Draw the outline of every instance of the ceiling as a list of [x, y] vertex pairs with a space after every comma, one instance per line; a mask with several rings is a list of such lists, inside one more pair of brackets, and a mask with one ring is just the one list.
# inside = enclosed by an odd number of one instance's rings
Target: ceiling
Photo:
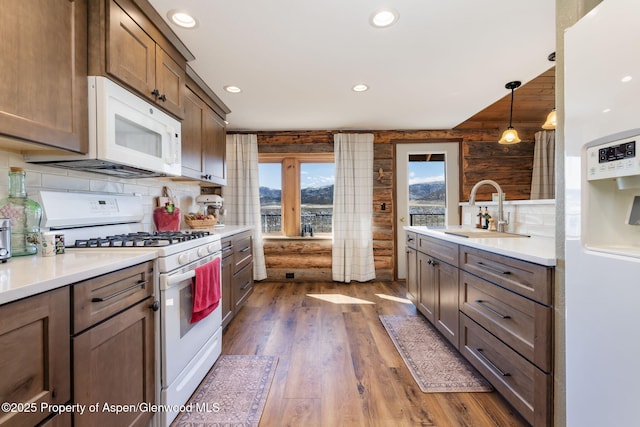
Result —
[[[394, 130], [451, 129], [462, 125], [489, 106], [511, 96], [504, 84], [514, 80], [522, 80], [523, 86], [515, 92], [514, 119], [518, 113], [520, 92], [527, 88], [528, 83], [554, 66], [546, 57], [555, 50], [555, 0], [373, 0], [225, 0], [148, 0], [166, 22], [168, 10], [178, 9], [190, 12], [200, 23], [195, 29], [187, 30], [168, 24], [196, 58], [190, 65], [231, 111], [227, 129], [233, 131], [332, 130]], [[368, 24], [371, 13], [386, 5], [398, 10], [399, 20], [393, 27], [378, 29]], [[350, 89], [357, 83], [366, 83], [371, 89], [358, 93]], [[243, 91], [233, 95], [222, 88], [228, 85], [236, 85]], [[552, 100], [545, 102], [543, 109], [554, 106]], [[504, 121], [508, 124], [508, 99]]]

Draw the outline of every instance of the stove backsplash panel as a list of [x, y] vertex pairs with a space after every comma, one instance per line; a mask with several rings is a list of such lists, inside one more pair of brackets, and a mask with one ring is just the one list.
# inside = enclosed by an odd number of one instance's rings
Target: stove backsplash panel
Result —
[[[156, 198], [161, 195], [163, 186], [169, 187], [178, 201], [181, 212], [186, 213], [197, 206], [194, 199], [200, 194], [200, 187], [197, 182], [187, 181], [173, 181], [169, 178], [152, 178], [126, 179], [111, 177], [105, 175], [74, 171], [23, 162], [22, 154], [0, 150], [0, 200], [8, 195], [9, 187], [9, 168], [15, 166], [24, 168], [26, 172], [28, 194], [34, 196], [41, 190], [47, 190], [77, 192], [116, 193], [124, 194], [131, 193], [139, 193], [142, 197], [144, 217], [138, 231], [154, 231], [153, 210], [156, 206]], [[183, 220], [180, 228], [188, 228]]]

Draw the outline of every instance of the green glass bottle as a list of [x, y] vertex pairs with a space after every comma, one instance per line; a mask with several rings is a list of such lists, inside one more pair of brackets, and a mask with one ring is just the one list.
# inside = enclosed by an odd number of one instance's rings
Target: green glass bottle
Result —
[[9, 174], [9, 197], [0, 201], [0, 217], [9, 218], [11, 221], [11, 256], [17, 256], [32, 255], [37, 253], [37, 247], [40, 231], [40, 225], [42, 217], [42, 207], [36, 202], [27, 198], [26, 189], [26, 173], [22, 168], [16, 167], [11, 167]]

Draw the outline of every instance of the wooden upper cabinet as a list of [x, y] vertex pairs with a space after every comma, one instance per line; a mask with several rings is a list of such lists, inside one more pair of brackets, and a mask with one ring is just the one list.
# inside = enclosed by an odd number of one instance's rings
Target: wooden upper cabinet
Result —
[[142, 93], [148, 98], [156, 100], [151, 94], [155, 88], [156, 75], [155, 48], [155, 41], [140, 28], [132, 18], [113, 1], [111, 1], [109, 11], [109, 28], [106, 49], [107, 58], [106, 65], [106, 72], [124, 81], [130, 86]]
[[188, 88], [186, 88], [184, 97], [185, 115], [182, 125], [182, 175], [188, 177], [196, 179], [201, 179], [203, 174], [202, 153], [203, 131], [203, 120], [205, 105], [203, 101], [192, 91]]
[[223, 120], [211, 109], [206, 109], [204, 117], [204, 138], [203, 155], [204, 171], [207, 175], [209, 181], [222, 185], [226, 185], [226, 126]]
[[[184, 95], [185, 111], [185, 117], [182, 123], [182, 175], [209, 183], [220, 185], [226, 185], [226, 125], [224, 119], [220, 114], [224, 114], [230, 110], [220, 107], [207, 93], [201, 80], [198, 84], [189, 74]], [[196, 74], [194, 78], [199, 79]]]
[[0, 15], [0, 94], [0, 134], [78, 152], [87, 152], [87, 10], [85, 1], [75, 0], [2, 0], [3, 11]]
[[180, 119], [184, 118], [184, 92], [186, 73], [186, 59], [163, 35], [140, 9], [134, 0], [90, 0], [89, 19], [89, 73], [93, 75], [107, 75], [127, 86], [139, 95]]

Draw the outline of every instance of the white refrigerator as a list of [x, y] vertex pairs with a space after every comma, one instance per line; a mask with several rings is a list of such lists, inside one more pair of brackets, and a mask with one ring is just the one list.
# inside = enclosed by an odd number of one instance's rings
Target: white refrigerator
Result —
[[565, 253], [566, 360], [566, 413], [568, 426], [640, 426], [640, 393], [640, 0], [606, 0], [565, 32], [565, 220], [566, 230]]

